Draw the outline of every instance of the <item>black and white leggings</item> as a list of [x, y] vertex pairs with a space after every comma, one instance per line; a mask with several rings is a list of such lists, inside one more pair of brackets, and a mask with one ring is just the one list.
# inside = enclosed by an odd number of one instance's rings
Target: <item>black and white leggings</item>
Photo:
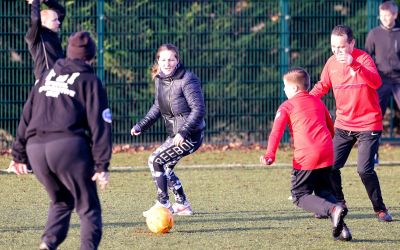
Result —
[[202, 132], [184, 139], [186, 140], [179, 146], [175, 146], [173, 143], [173, 138], [169, 137], [164, 143], [151, 154], [148, 160], [148, 165], [151, 171], [152, 177], [157, 189], [157, 198], [160, 203], [165, 204], [169, 202], [168, 188], [174, 193], [175, 201], [182, 204], [187, 200], [181, 182], [174, 172], [174, 168], [180, 159], [196, 151], [202, 144], [204, 133]]

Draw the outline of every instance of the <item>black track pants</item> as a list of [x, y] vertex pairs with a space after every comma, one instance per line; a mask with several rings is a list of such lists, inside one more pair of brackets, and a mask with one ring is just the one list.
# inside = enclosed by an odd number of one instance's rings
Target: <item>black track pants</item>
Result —
[[344, 202], [345, 200], [342, 188], [342, 182], [340, 170], [345, 164], [347, 160], [351, 150], [357, 141], [358, 156], [357, 163], [357, 171], [364, 185], [375, 212], [383, 210], [387, 210], [383, 201], [379, 180], [377, 174], [374, 169], [374, 157], [377, 152], [381, 135], [381, 131], [364, 131], [360, 132], [348, 131], [336, 128], [335, 129], [335, 135], [333, 139], [334, 147], [334, 163], [331, 175], [331, 180], [334, 193], [339, 202]]
[[101, 239], [102, 233], [102, 225], [100, 201], [97, 194], [96, 183], [90, 180], [94, 173], [94, 165], [90, 148], [87, 142], [82, 137], [68, 137], [48, 142], [40, 142], [28, 143], [27, 148], [27, 152], [30, 163], [38, 180], [43, 184], [51, 200], [48, 214], [48, 218], [42, 238], [42, 239], [50, 248], [54, 248], [61, 244], [67, 235], [71, 214], [74, 208], [79, 216], [81, 229], [81, 250], [97, 249]]
[[[291, 179], [291, 183], [292, 187], [291, 191], [293, 199], [293, 203], [307, 211], [324, 216], [329, 216], [333, 207], [335, 206], [336, 200], [333, 194], [329, 178], [331, 169], [331, 167], [326, 167], [328, 168], [324, 168], [313, 170], [292, 170]], [[315, 195], [312, 195], [314, 191]]]

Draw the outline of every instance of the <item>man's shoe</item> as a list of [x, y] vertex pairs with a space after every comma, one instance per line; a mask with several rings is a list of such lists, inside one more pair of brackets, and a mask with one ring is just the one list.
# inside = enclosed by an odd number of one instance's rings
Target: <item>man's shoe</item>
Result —
[[331, 213], [331, 219], [333, 228], [332, 233], [332, 234], [335, 240], [340, 235], [343, 229], [344, 222], [344, 218], [347, 214], [347, 208], [340, 205], [335, 205], [332, 210]]
[[157, 200], [153, 206], [149, 209], [148, 210], [143, 212], [143, 216], [146, 217], [147, 217], [149, 213], [152, 209], [160, 207], [164, 207], [170, 210], [172, 214], [173, 212], [174, 214], [174, 211], [170, 202], [168, 200], [166, 204], [163, 204], [161, 203]]
[[186, 201], [182, 204], [178, 203], [174, 203], [172, 206], [173, 210], [173, 213], [177, 215], [181, 215], [188, 216], [193, 215], [193, 211], [189, 202], [187, 201]]
[[387, 210], [383, 211], [376, 212], [376, 216], [377, 216], [379, 222], [391, 222], [393, 220], [392, 217]]
[[341, 234], [339, 235], [338, 240], [345, 241], [351, 241], [352, 239], [352, 235], [350, 230], [344, 222], [343, 224], [343, 228]]

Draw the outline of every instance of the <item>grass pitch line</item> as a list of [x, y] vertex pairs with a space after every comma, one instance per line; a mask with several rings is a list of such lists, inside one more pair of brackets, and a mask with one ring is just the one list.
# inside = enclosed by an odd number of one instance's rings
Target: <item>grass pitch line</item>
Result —
[[[205, 165], [200, 164], [192, 165], [179, 165], [178, 168], [181, 169], [212, 169], [235, 168], [265, 168], [278, 167], [291, 168], [292, 166], [291, 164], [285, 163], [276, 163], [270, 166], [264, 166], [260, 164], [203, 164]], [[119, 166], [115, 167], [110, 167], [111, 172], [112, 171], [135, 170], [148, 170], [148, 166]], [[381, 166], [386, 166], [384, 167], [393, 166], [399, 166], [400, 162], [382, 162], [378, 165]], [[345, 165], [347, 166], [356, 167], [358, 163], [354, 162], [349, 163]]]
[[[276, 167], [291, 168], [293, 165], [286, 163], [276, 163], [270, 166], [264, 166], [260, 164], [209, 164], [181, 165], [177, 167], [180, 169], [210, 169], [239, 168], [272, 168]], [[109, 168], [112, 171], [137, 171], [148, 170], [148, 166], [114, 166]], [[400, 165], [400, 162], [381, 162], [378, 166], [392, 167]], [[5, 169], [0, 169], [0, 172], [10, 174], [14, 172], [7, 168]], [[346, 164], [346, 166], [357, 167], [357, 162], [351, 162], [353, 163]]]
[[[178, 168], [181, 169], [202, 169], [231, 168], [256, 168], [254, 167], [266, 168], [267, 166], [263, 166], [260, 164], [207, 164], [201, 165], [198, 164], [194, 165], [179, 165]], [[148, 166], [112, 166], [114, 167], [110, 167], [110, 170], [114, 171], [123, 170], [148, 170]], [[272, 167], [276, 166], [283, 167], [291, 167], [291, 165], [282, 163], [283, 164], [275, 164], [271, 166], [268, 166], [269, 168]]]

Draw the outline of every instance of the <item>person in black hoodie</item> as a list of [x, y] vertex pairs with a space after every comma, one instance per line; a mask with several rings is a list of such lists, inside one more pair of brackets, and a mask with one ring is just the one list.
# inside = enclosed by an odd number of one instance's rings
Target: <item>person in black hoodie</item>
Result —
[[[156, 61], [152, 68], [152, 77], [155, 81], [155, 99], [154, 103], [144, 118], [134, 125], [131, 131], [131, 135], [138, 135], [155, 123], [158, 118], [163, 117], [167, 130], [169, 136], [163, 144], [152, 153], [148, 160], [148, 165], [151, 171], [152, 177], [157, 189], [157, 200], [154, 206], [142, 214], [146, 217], [152, 208], [162, 206], [166, 207], [173, 213], [179, 215], [192, 215], [193, 211], [184, 191], [181, 182], [174, 172], [174, 168], [181, 158], [196, 151], [201, 145], [203, 140], [205, 125], [204, 117], [205, 115], [205, 105], [200, 81], [196, 75], [184, 68], [180, 61], [179, 52], [177, 47], [171, 44], [163, 44], [158, 49], [156, 55]], [[175, 202], [172, 206], [169, 200], [168, 187], [174, 192]]]
[[97, 249], [102, 235], [102, 229], [101, 208], [96, 186], [96, 180], [103, 190], [108, 183], [109, 179], [108, 169], [112, 151], [111, 128], [111, 114], [108, 104], [106, 91], [90, 64], [95, 57], [96, 45], [88, 32], [78, 32], [71, 35], [68, 40], [67, 59], [59, 59], [51, 70], [45, 72], [37, 84], [33, 87], [28, 99], [24, 106], [15, 141], [12, 148], [13, 166], [17, 174], [24, 174], [28, 172], [26, 166], [28, 159], [38, 180], [43, 184], [50, 198], [50, 204], [48, 218], [42, 238], [40, 249], [55, 249], [63, 242], [67, 235], [72, 211], [74, 207], [80, 219], [81, 229], [81, 249]]
[[[25, 36], [25, 40], [28, 45], [28, 48], [34, 62], [34, 73], [36, 81], [39, 80], [43, 73], [47, 70], [53, 67], [54, 63], [59, 59], [64, 57], [64, 53], [62, 49], [61, 42], [58, 34], [66, 13], [65, 8], [59, 4], [56, 0], [26, 0], [31, 6], [31, 19], [30, 26]], [[40, 10], [40, 3], [42, 2], [47, 5], [49, 9]]]
[[[379, 97], [380, 105], [383, 118], [385, 114], [388, 106], [390, 96], [394, 96], [393, 97], [399, 108], [400, 108], [400, 24], [396, 22], [398, 15], [398, 5], [393, 1], [385, 1], [379, 5], [379, 17], [381, 24], [370, 31], [367, 35], [365, 43], [365, 51], [373, 57], [382, 80], [382, 86], [377, 90]], [[378, 164], [378, 154], [375, 157], [375, 163]]]

